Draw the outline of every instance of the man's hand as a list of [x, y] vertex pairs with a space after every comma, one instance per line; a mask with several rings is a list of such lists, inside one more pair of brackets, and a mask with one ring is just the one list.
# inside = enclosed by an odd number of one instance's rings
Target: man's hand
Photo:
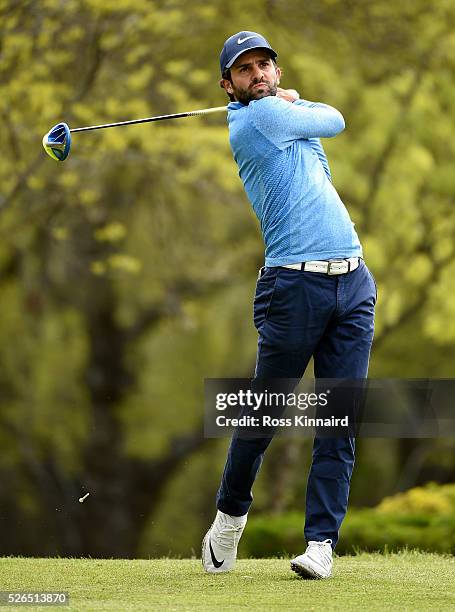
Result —
[[276, 96], [292, 103], [296, 101], [300, 97], [298, 92], [294, 89], [283, 89], [279, 87], [278, 86]]

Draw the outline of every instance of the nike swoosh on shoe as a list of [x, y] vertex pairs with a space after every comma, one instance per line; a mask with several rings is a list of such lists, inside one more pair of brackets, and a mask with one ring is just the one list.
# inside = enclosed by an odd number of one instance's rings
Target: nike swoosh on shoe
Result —
[[215, 556], [211, 543], [211, 541], [209, 538], [209, 548], [211, 556], [212, 562], [215, 568], [219, 568], [223, 565], [224, 561], [224, 558], [222, 561], [218, 561]]

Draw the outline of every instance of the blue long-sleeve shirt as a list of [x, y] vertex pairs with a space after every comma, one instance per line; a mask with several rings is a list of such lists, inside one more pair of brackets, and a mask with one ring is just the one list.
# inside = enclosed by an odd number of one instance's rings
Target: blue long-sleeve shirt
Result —
[[270, 267], [306, 261], [362, 256], [362, 248], [349, 215], [331, 181], [330, 169], [322, 146], [319, 139], [334, 136], [344, 129], [344, 119], [338, 111], [328, 105], [301, 100], [291, 103], [274, 96], [268, 96], [251, 102], [246, 106], [238, 102], [231, 102], [228, 106], [228, 120], [231, 146], [246, 192], [260, 223], [265, 245], [265, 265]]

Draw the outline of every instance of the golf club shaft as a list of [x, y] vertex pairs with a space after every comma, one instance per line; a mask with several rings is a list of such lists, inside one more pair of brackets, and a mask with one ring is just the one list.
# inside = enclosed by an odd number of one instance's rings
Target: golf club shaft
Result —
[[212, 113], [226, 111], [228, 107], [225, 106], [221, 107], [216, 107], [212, 108], [180, 113], [158, 116], [140, 119], [126, 121], [114, 123], [99, 125], [76, 128], [70, 130], [71, 133], [77, 132], [94, 130], [115, 127], [137, 124], [150, 122], [194, 116], [204, 115]]

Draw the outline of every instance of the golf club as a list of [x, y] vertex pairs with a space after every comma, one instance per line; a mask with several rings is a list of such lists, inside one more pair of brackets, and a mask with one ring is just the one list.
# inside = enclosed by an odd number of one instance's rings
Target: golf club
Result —
[[226, 106], [218, 107], [166, 115], [145, 118], [107, 124], [83, 127], [70, 129], [66, 123], [62, 122], [54, 126], [43, 138], [43, 146], [47, 154], [53, 159], [59, 161], [63, 161], [68, 157], [71, 146], [71, 133], [81, 132], [123, 126], [172, 119], [194, 116], [199, 116], [228, 110]]

